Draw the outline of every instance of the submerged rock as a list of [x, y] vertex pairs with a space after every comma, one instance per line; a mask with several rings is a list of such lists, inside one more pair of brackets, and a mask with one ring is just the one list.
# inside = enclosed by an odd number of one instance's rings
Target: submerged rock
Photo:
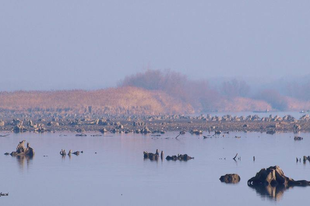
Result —
[[62, 150], [61, 148], [60, 155], [65, 156], [66, 156], [66, 152], [63, 148]]
[[8, 196], [10, 194], [8, 193], [4, 193], [0, 192], [0, 197], [3, 196]]
[[263, 185], [267, 186], [269, 185], [274, 186], [278, 185], [291, 186], [310, 186], [310, 182], [305, 180], [300, 180], [296, 181], [293, 179], [285, 176], [284, 173], [279, 166], [274, 166], [266, 169], [264, 168], [259, 171], [256, 175], [256, 176], [249, 179], [247, 183], [252, 186], [259, 185]]
[[17, 146], [16, 151], [11, 152], [10, 155], [13, 156], [22, 156], [33, 157], [35, 153], [33, 148], [32, 147], [31, 148], [29, 143], [27, 143], [27, 147], [25, 149], [24, 142], [25, 144], [25, 140], [24, 140], [20, 142], [19, 143]]
[[237, 174], [227, 174], [222, 176], [221, 175], [220, 180], [222, 182], [235, 184], [240, 182], [240, 176]]
[[81, 133], [74, 135], [76, 136], [83, 137], [87, 136], [87, 134]]
[[166, 160], [170, 161], [171, 160], [175, 161], [178, 160], [183, 161], [187, 161], [195, 158], [193, 157], [192, 157], [186, 154], [177, 154], [179, 155], [168, 156], [167, 155]]
[[273, 199], [278, 200], [282, 195], [285, 190], [291, 188], [295, 186], [310, 186], [310, 182], [305, 180], [295, 180], [291, 178], [285, 176], [284, 173], [279, 166], [274, 166], [266, 169], [264, 168], [259, 171], [256, 175], [256, 176], [249, 179], [247, 183], [249, 187], [250, 187], [256, 190], [259, 194], [263, 196], [267, 196]]
[[297, 141], [303, 140], [303, 137], [297, 136], [296, 137], [295, 135], [294, 140]]
[[80, 154], [80, 151], [76, 151], [71, 154], [73, 154], [77, 156]]
[[157, 150], [155, 154], [153, 153], [151, 153], [144, 151], [143, 152], [144, 159], [157, 160], [159, 159], [159, 154]]

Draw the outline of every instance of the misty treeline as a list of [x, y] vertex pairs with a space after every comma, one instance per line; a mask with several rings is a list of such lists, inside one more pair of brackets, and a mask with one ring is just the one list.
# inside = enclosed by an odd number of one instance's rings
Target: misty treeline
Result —
[[200, 81], [194, 81], [190, 80], [184, 75], [180, 73], [168, 70], [164, 72], [159, 70], [148, 70], [143, 73], [138, 73], [134, 75], [126, 77], [120, 84], [119, 86], [129, 86], [140, 87], [149, 90], [160, 90], [165, 92], [175, 98], [177, 98], [184, 102], [191, 104], [195, 108], [202, 110], [212, 110], [216, 101], [219, 101], [219, 95], [217, 91], [213, 89], [211, 89], [207, 81], [202, 80]]
[[310, 101], [310, 79], [301, 84], [288, 82], [281, 82], [281, 85], [277, 85], [277, 88], [283, 88], [281, 89], [274, 89], [272, 84], [267, 88], [262, 86], [259, 90], [252, 92], [249, 84], [243, 80], [234, 79], [223, 81], [217, 86], [212, 85], [206, 80], [190, 80], [184, 75], [180, 73], [168, 70], [164, 71], [158, 70], [146, 70], [148, 71], [125, 77], [124, 80], [119, 83], [119, 86], [131, 86], [143, 88], [147, 90], [158, 90], [163, 91], [175, 98], [177, 98], [184, 102], [191, 104], [193, 107], [202, 111], [212, 111], [216, 110], [219, 101], [227, 100], [228, 101], [238, 97], [264, 101], [271, 105], [273, 109], [282, 110], [290, 109], [290, 104], [293, 98], [299, 101]]
[[289, 96], [295, 98], [306, 101], [310, 101], [310, 77], [303, 82], [302, 83], [292, 82], [286, 84], [284, 89], [285, 93], [284, 94]]

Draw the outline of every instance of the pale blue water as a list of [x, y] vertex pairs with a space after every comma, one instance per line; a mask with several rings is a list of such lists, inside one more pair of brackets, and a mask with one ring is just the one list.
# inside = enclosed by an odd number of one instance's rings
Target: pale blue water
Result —
[[[247, 180], [256, 174], [261, 168], [275, 165], [279, 165], [287, 176], [297, 179], [305, 179], [310, 180], [310, 164], [296, 163], [295, 158], [310, 154], [310, 134], [300, 134], [305, 140], [297, 142], [293, 140], [294, 135], [289, 133], [283, 134], [268, 135], [259, 133], [232, 133], [220, 138], [204, 139], [200, 136], [184, 135], [175, 140], [176, 133], [168, 133], [160, 137], [145, 136], [132, 134], [122, 135], [107, 135], [100, 137], [76, 137], [72, 133], [67, 136], [59, 136], [59, 134], [12, 134], [8, 137], [0, 138], [0, 192], [9, 192], [9, 197], [0, 197], [0, 205], [10, 206], [23, 205], [39, 206], [70, 205], [80, 206], [91, 205], [133, 205], [137, 206], [154, 205], [176, 205], [180, 206], [195, 205], [294, 205], [309, 205], [308, 196], [310, 192], [310, 187], [295, 188], [284, 191], [283, 195], [277, 200], [267, 196], [263, 196], [247, 186]], [[154, 152], [157, 148], [164, 151], [166, 155], [186, 153], [196, 158], [187, 162], [155, 161], [143, 160], [143, 150]], [[10, 156], [4, 156], [3, 152], [10, 152], [16, 148], [17, 143], [24, 139], [30, 142], [36, 153], [35, 157], [31, 160], [19, 160]], [[241, 177], [240, 183], [233, 185], [228, 185], [219, 181], [219, 177], [227, 173], [238, 173]], [[62, 158], [58, 153], [61, 149], [84, 150], [83, 155]], [[238, 152], [241, 159], [236, 162], [231, 159]], [[251, 160], [256, 155], [256, 161]], [[242, 138], [235, 138], [236, 134]]]

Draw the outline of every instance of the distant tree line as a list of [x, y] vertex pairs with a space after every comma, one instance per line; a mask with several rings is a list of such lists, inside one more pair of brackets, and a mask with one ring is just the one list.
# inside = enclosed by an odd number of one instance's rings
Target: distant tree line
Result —
[[207, 80], [200, 80], [198, 81], [190, 80], [184, 75], [180, 73], [168, 70], [164, 71], [156, 70], [149, 70], [126, 77], [120, 82], [119, 86], [131, 86], [143, 88], [149, 90], [161, 90], [172, 96], [192, 105], [196, 109], [204, 111], [212, 111], [217, 109], [219, 101], [229, 101], [235, 98], [249, 98], [255, 100], [261, 100], [270, 104], [274, 109], [281, 110], [286, 110], [290, 108], [290, 104], [292, 104], [291, 98], [294, 98], [299, 101], [310, 101], [310, 79], [302, 84], [293, 83], [287, 82], [281, 83], [282, 88], [284, 88], [284, 92], [273, 88], [272, 87], [263, 89], [263, 87], [255, 93], [251, 93], [251, 88], [244, 80], [232, 79], [233, 80], [224, 81], [217, 87], [211, 86]]

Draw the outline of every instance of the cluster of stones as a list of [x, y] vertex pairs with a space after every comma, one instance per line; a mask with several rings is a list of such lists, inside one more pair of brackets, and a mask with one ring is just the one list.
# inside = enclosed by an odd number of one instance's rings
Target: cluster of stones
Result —
[[273, 167], [265, 168], [261, 169], [256, 175], [247, 181], [249, 187], [253, 188], [257, 192], [263, 196], [277, 200], [280, 199], [283, 194], [284, 191], [292, 187], [297, 186], [310, 186], [310, 182], [305, 180], [299, 180], [295, 181], [295, 180], [284, 175], [284, 173], [280, 168], [279, 166], [271, 166]]
[[83, 151], [78, 151], [72, 152], [71, 148], [68, 153], [68, 155], [64, 149], [61, 149], [60, 154], [61, 156], [65, 157], [66, 155], [71, 156], [73, 154], [77, 156], [81, 154], [79, 153], [83, 153]]
[[3, 196], [8, 196], [10, 194], [8, 193], [4, 193], [0, 192], [0, 197]]
[[295, 136], [294, 139], [295, 141], [299, 141], [303, 140], [303, 137], [297, 136]]
[[187, 161], [195, 158], [193, 157], [192, 157], [186, 154], [179, 154], [177, 155], [168, 156], [167, 155], [166, 160], [171, 161], [169, 160], [175, 161], [179, 160], [180, 161]]
[[202, 130], [194, 129], [189, 132], [192, 134], [200, 135], [204, 133], [203, 132]]
[[33, 148], [32, 147], [31, 148], [29, 143], [27, 143], [27, 147], [24, 146], [25, 140], [24, 140], [20, 142], [19, 143], [17, 146], [16, 151], [14, 151], [10, 153], [5, 153], [5, 155], [10, 155], [16, 157], [28, 157], [32, 158], [33, 157], [35, 153]]
[[296, 162], [301, 162], [303, 159], [303, 162], [305, 165], [308, 160], [310, 163], [310, 156], [303, 156], [303, 158], [300, 158], [296, 157]]
[[[243, 116], [239, 116], [225, 115], [221, 117], [208, 115], [206, 117], [202, 115], [201, 118], [202, 120], [209, 121], [250, 121], [254, 121], [271, 122], [284, 121], [288, 121], [292, 122], [297, 121], [293, 116], [289, 115], [284, 116], [284, 117], [269, 115], [269, 117], [262, 117], [262, 118], [257, 115], [248, 115], [247, 117]], [[309, 115], [305, 115], [299, 120], [310, 120]], [[309, 118], [306, 118], [307, 117]]]
[[16, 118], [12, 120], [0, 120], [0, 131], [13, 131], [17, 133], [29, 131], [34, 132], [72, 131], [82, 132], [85, 131], [96, 131], [116, 133], [137, 133], [141, 134], [158, 133], [164, 133], [167, 131], [178, 131], [182, 130], [189, 131], [193, 134], [202, 134], [202, 131], [214, 131], [218, 130], [235, 131], [263, 131], [272, 134], [278, 131], [292, 131], [296, 132], [301, 131], [310, 131], [310, 119], [308, 114], [304, 115], [298, 120], [289, 115], [283, 117], [277, 116], [272, 116], [260, 118], [258, 115], [240, 116], [225, 115], [221, 117], [208, 115], [193, 116], [175, 115], [147, 116], [109, 116], [106, 118], [99, 118], [90, 114], [83, 116], [79, 115], [73, 116], [56, 115], [52, 117], [48, 116], [44, 117], [31, 119], [29, 115], [22, 119]]
[[[33, 131], [35, 132], [42, 133], [46, 131], [44, 124], [39, 123], [35, 124], [34, 124], [32, 120], [23, 120], [25, 121], [18, 119], [13, 119], [11, 123], [11, 124], [13, 127], [12, 131], [16, 133], [20, 133], [25, 132], [31, 129]], [[29, 128], [31, 128], [30, 129], [26, 129]]]
[[[157, 148], [155, 153], [151, 153], [146, 151], [143, 151], [143, 155], [144, 159], [156, 160], [156, 162], [159, 158], [159, 151]], [[164, 152], [162, 151], [161, 150], [160, 157], [162, 161], [164, 157]]]
[[[143, 155], [144, 159], [157, 160], [155, 161], [159, 160], [159, 156], [160, 157], [162, 161], [164, 157], [164, 153], [162, 150], [160, 154], [159, 155], [159, 150], [157, 149], [155, 153], [151, 153], [149, 152], [143, 151]], [[168, 156], [167, 155], [166, 160], [171, 161], [169, 160], [176, 161], [178, 160], [183, 161], [187, 161], [195, 158], [193, 157], [188, 156], [190, 155], [184, 154], [177, 154], [179, 155]]]
[[[305, 180], [298, 180], [296, 181], [293, 179], [285, 176], [284, 173], [279, 166], [271, 166], [271, 167], [265, 169], [265, 168], [261, 169], [254, 177], [250, 178], [247, 182], [248, 186], [254, 189], [260, 194], [276, 200], [280, 198], [285, 190], [295, 186], [310, 186], [310, 182]], [[236, 174], [227, 174], [220, 177], [220, 181], [226, 183], [231, 184], [235, 184], [239, 182], [240, 180], [240, 176]]]

